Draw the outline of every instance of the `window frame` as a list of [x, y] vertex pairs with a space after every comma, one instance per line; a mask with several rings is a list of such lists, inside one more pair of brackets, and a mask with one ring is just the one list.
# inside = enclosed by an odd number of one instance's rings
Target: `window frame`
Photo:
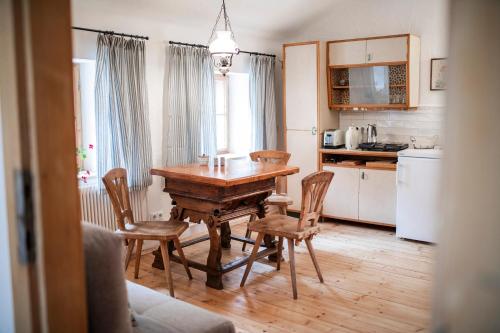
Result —
[[[229, 86], [228, 77], [223, 75], [219, 73], [215, 73], [215, 81], [219, 81], [223, 83], [223, 88], [225, 95], [224, 104], [225, 128], [225, 147], [221, 149], [217, 146], [217, 154], [228, 154], [230, 145], [229, 128], [230, 121], [229, 118]], [[215, 112], [216, 118], [217, 122], [217, 116], [222, 114], [217, 112], [217, 106]], [[215, 92], [217, 95], [217, 88]], [[217, 123], [216, 125], [216, 131], [217, 129]]]

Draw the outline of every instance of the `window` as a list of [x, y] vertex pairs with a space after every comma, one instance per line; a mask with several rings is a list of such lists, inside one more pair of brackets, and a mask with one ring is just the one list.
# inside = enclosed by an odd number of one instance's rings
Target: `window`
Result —
[[216, 127], [217, 149], [219, 154], [235, 154], [239, 156], [246, 156], [250, 151], [251, 147], [251, 114], [249, 100], [249, 75], [246, 73], [230, 73], [225, 76], [218, 74], [215, 77], [216, 116]]
[[215, 87], [216, 109], [216, 128], [217, 150], [218, 153], [225, 153], [229, 152], [229, 131], [228, 102], [229, 98], [228, 83], [227, 77], [223, 76], [219, 74], [216, 74], [215, 79]]
[[76, 154], [78, 170], [79, 170], [78, 177], [83, 183], [87, 183], [87, 180], [94, 177], [97, 169], [96, 154], [94, 149], [96, 144], [95, 115], [94, 109], [95, 107], [94, 90], [95, 86], [95, 60], [73, 59], [74, 96], [75, 125], [76, 141]]

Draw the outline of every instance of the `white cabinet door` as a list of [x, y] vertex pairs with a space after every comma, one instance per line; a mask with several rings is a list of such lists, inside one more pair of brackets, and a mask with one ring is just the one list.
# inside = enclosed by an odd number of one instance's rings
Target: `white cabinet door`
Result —
[[285, 46], [284, 50], [285, 64], [285, 80], [284, 84], [285, 104], [286, 129], [301, 130], [311, 131], [313, 127], [317, 127], [318, 91], [318, 55], [317, 44], [313, 44], [309, 44]]
[[386, 224], [395, 225], [396, 207], [396, 172], [388, 170], [375, 170], [365, 169], [360, 171], [359, 202], [359, 219], [365, 221], [377, 222]]
[[329, 51], [329, 65], [339, 65], [358, 64], [362, 64], [366, 63], [366, 40], [359, 41], [351, 41], [330, 43], [329, 46], [330, 50]]
[[367, 52], [367, 63], [391, 62], [402, 61], [407, 61], [407, 42], [408, 38], [406, 37], [383, 38], [379, 39], [371, 39], [367, 40], [366, 52]]
[[323, 208], [323, 214], [335, 217], [351, 219], [358, 219], [358, 204], [359, 178], [360, 170], [356, 168], [348, 168], [323, 166], [323, 170], [334, 172], [334, 177], [325, 197]]
[[311, 131], [307, 131], [287, 130], [287, 150], [291, 155], [288, 165], [293, 166], [297, 166], [301, 169], [298, 174], [287, 176], [287, 194], [293, 198], [294, 203], [288, 208], [295, 210], [301, 210], [301, 205], [302, 191], [301, 182], [304, 177], [316, 171], [317, 171], [317, 136], [311, 134]]

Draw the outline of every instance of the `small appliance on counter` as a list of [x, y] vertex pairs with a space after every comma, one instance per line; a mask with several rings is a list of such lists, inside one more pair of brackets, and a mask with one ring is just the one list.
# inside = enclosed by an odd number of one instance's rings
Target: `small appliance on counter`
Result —
[[327, 148], [336, 149], [344, 147], [345, 143], [345, 134], [343, 130], [337, 129], [329, 129], [324, 131], [323, 138], [323, 148]]
[[376, 125], [374, 124], [368, 124], [367, 131], [367, 138], [366, 142], [371, 143], [376, 143], [377, 141], [377, 132]]
[[345, 143], [346, 149], [351, 150], [353, 150], [358, 149], [360, 142], [361, 144], [362, 138], [362, 133], [359, 127], [353, 126], [349, 126], [345, 134]]
[[359, 144], [359, 148], [362, 150], [371, 151], [378, 151], [395, 152], [403, 150], [408, 148], [409, 146], [408, 144], [396, 143], [374, 143], [366, 142], [368, 143], [363, 143]]

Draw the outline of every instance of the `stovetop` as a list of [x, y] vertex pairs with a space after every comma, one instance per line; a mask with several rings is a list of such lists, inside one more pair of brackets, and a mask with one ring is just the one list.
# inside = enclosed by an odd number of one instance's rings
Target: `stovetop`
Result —
[[410, 146], [408, 144], [394, 143], [362, 143], [358, 146], [361, 150], [370, 151], [383, 151], [394, 152], [406, 149]]

